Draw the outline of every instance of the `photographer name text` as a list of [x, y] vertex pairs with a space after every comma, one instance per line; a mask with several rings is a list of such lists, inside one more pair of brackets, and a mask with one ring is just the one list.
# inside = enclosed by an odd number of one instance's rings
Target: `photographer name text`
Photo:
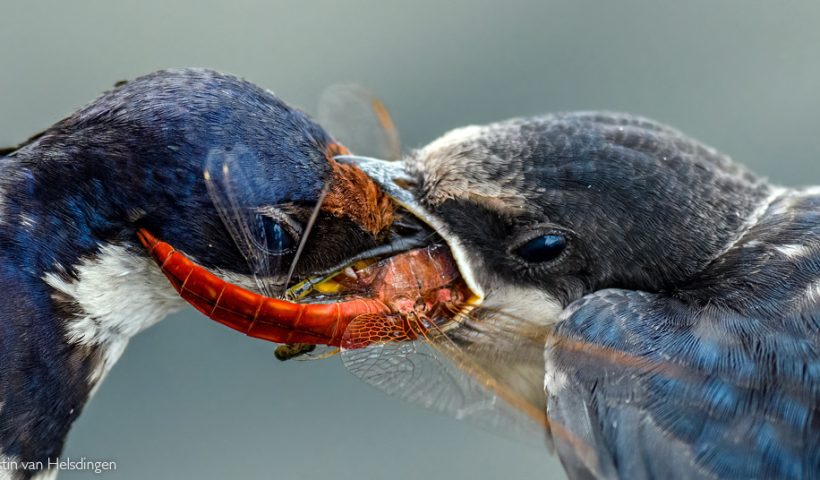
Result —
[[48, 458], [47, 461], [28, 461], [4, 459], [0, 458], [0, 472], [4, 471], [8, 472], [15, 471], [41, 471], [45, 470], [68, 471], [84, 471], [99, 474], [117, 469], [117, 462], [109, 460], [96, 460], [83, 457], [75, 459], [69, 457], [63, 458]]

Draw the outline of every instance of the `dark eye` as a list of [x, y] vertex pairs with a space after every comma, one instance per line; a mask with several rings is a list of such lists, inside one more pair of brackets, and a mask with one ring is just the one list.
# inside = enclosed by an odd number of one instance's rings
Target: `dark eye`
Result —
[[262, 224], [264, 230], [267, 250], [276, 253], [282, 253], [293, 248], [295, 241], [292, 236], [288, 233], [280, 223], [269, 217], [265, 216], [261, 216]]
[[566, 239], [563, 235], [557, 234], [547, 234], [535, 238], [528, 241], [514, 250], [514, 253], [529, 263], [544, 263], [555, 259], [559, 257], [566, 247], [567, 243]]

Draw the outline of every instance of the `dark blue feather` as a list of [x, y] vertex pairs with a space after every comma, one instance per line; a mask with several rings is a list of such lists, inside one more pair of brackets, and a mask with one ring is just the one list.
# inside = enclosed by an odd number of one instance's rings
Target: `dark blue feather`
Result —
[[[5, 296], [0, 308], [0, 443], [1, 454], [28, 461], [43, 461], [58, 456], [70, 425], [80, 413], [92, 387], [89, 377], [100, 361], [104, 346], [72, 343], [66, 339], [66, 323], [79, 313], [71, 299], [62, 298], [42, 280], [46, 273], [58, 274], [70, 282], [76, 278], [74, 268], [82, 258], [94, 258], [102, 244], [121, 244], [140, 256], [145, 254], [136, 239], [135, 230], [142, 225], [205, 265], [245, 273], [251, 270], [216, 213], [203, 180], [204, 165], [211, 151], [235, 152], [246, 177], [256, 182], [237, 192], [240, 205], [251, 207], [289, 202], [311, 207], [331, 170], [324, 152], [332, 139], [303, 113], [290, 107], [270, 93], [236, 77], [205, 70], [161, 71], [135, 80], [110, 91], [0, 160], [0, 290]], [[346, 243], [346, 248], [361, 248], [355, 241]]]
[[[597, 292], [570, 305], [568, 318], [556, 326], [546, 352], [550, 367], [567, 379], [549, 395], [549, 415], [554, 422], [590, 448], [580, 449], [566, 438], [556, 434], [556, 443], [567, 470], [580, 478], [590, 473], [613, 478], [817, 478], [820, 474], [820, 288], [820, 222], [814, 222], [818, 196], [793, 193], [774, 203], [762, 220], [686, 289], [667, 294], [612, 289]], [[807, 249], [798, 257], [790, 257], [777, 250], [778, 245], [803, 244]]]

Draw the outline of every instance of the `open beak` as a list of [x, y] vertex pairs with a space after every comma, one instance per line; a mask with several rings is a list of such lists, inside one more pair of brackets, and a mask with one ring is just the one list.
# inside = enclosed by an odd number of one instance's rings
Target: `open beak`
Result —
[[483, 290], [476, 280], [472, 267], [469, 261], [469, 254], [460, 241], [451, 231], [449, 227], [436, 216], [418, 202], [410, 189], [416, 186], [416, 180], [405, 171], [404, 163], [399, 161], [388, 161], [367, 157], [351, 155], [340, 155], [333, 158], [337, 161], [355, 165], [363, 171], [388, 195], [400, 205], [434, 230], [447, 244], [461, 273], [466, 284], [478, 299], [478, 304], [484, 297]]

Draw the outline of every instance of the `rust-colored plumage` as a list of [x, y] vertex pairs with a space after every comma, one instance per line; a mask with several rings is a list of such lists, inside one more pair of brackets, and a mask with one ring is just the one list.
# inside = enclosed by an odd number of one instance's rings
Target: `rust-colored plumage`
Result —
[[345, 147], [339, 144], [332, 144], [327, 147], [326, 156], [332, 168], [332, 178], [329, 190], [322, 206], [322, 210], [341, 218], [349, 218], [369, 232], [377, 236], [388, 229], [394, 218], [395, 207], [392, 201], [362, 170], [355, 166], [336, 162], [332, 157], [351, 153]]

